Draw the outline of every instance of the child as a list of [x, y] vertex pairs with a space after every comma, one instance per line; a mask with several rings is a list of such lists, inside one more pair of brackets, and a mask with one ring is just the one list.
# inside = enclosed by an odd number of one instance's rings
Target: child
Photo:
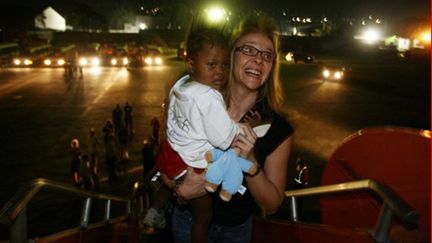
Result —
[[[187, 166], [203, 171], [207, 166], [207, 162], [204, 157], [205, 152], [209, 151], [216, 147], [225, 150], [229, 148], [234, 138], [239, 132], [240, 128], [228, 115], [222, 95], [218, 90], [227, 82], [230, 62], [230, 50], [228, 38], [219, 30], [215, 28], [192, 28], [187, 36], [186, 47], [187, 54], [186, 63], [188, 74], [179, 79], [170, 91], [167, 124], [167, 131], [168, 141], [162, 142], [157, 161], [157, 167], [161, 173], [165, 174], [172, 180], [177, 180], [185, 174]], [[212, 198], [207, 195], [190, 201], [193, 218], [191, 237], [191, 242], [207, 242], [207, 235], [212, 213]]]

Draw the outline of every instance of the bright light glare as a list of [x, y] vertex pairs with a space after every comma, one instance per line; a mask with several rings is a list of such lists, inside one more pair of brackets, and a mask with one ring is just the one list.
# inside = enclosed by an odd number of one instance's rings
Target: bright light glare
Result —
[[14, 64], [16, 65], [20, 65], [21, 63], [22, 62], [18, 59], [14, 59]]
[[99, 66], [100, 65], [100, 61], [99, 58], [93, 58], [91, 62], [92, 66]]
[[225, 10], [222, 8], [217, 7], [213, 7], [208, 10], [207, 14], [209, 21], [213, 22], [217, 22], [222, 21], [225, 17]]
[[430, 43], [431, 41], [431, 32], [429, 31], [430, 32], [425, 32], [421, 33], [421, 39], [423, 42]]
[[162, 64], [162, 59], [160, 57], [156, 57], [158, 58], [155, 58], [155, 64], [158, 65]]
[[113, 65], [117, 65], [117, 61], [114, 57], [112, 60], [111, 58], [111, 64]]
[[334, 78], [337, 79], [341, 79], [343, 75], [340, 71], [336, 71], [334, 74]]
[[122, 60], [123, 64], [123, 65], [127, 65], [129, 62], [127, 58], [123, 58], [123, 62]]
[[57, 62], [58, 65], [63, 66], [65, 64], [65, 60], [63, 59], [59, 59]]
[[147, 65], [151, 65], [153, 62], [152, 58], [150, 57], [146, 57], [145, 60], [144, 60]]
[[79, 60], [79, 64], [82, 66], [86, 66], [88, 62], [86, 58], [82, 58]]
[[323, 71], [323, 75], [326, 79], [327, 78], [330, 76], [330, 71], [326, 69]]
[[368, 43], [374, 43], [379, 40], [380, 36], [380, 34], [378, 30], [376, 29], [367, 29], [363, 34], [363, 39]]
[[29, 59], [25, 59], [24, 61], [24, 65], [28, 65], [26, 66], [33, 64], [33, 61]]
[[400, 51], [405, 51], [409, 49], [411, 44], [410, 40], [405, 38], [399, 38], [397, 44], [397, 49]]
[[49, 59], [45, 59], [44, 62], [44, 64], [48, 66], [52, 64], [52, 61]]

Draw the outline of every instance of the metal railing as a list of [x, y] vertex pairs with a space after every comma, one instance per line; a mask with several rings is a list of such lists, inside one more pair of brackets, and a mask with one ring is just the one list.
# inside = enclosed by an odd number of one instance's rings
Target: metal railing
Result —
[[91, 205], [92, 199], [97, 199], [106, 200], [104, 215], [104, 221], [109, 221], [111, 218], [111, 202], [114, 201], [126, 203], [126, 214], [131, 213], [131, 201], [129, 198], [83, 190], [72, 185], [62, 183], [53, 181], [46, 179], [40, 178], [32, 181], [20, 188], [1, 210], [0, 213], [0, 223], [10, 227], [10, 243], [21, 242], [27, 242], [27, 215], [26, 210], [28, 205], [35, 196], [43, 189], [47, 189], [70, 193], [76, 196], [86, 197], [85, 198], [80, 224], [80, 228], [87, 228], [89, 221], [89, 217], [91, 209]]
[[370, 190], [379, 196], [383, 202], [378, 220], [374, 228], [370, 233], [373, 238], [376, 242], [388, 242], [389, 234], [392, 222], [393, 216], [397, 216], [401, 221], [410, 224], [416, 224], [419, 218], [418, 213], [407, 204], [396, 194], [388, 187], [382, 183], [371, 179], [369, 179], [323, 186], [287, 191], [285, 192], [285, 196], [290, 199], [291, 205], [291, 216], [293, 221], [298, 221], [298, 214], [297, 210], [296, 197], [313, 196], [318, 195], [356, 191], [363, 190]]

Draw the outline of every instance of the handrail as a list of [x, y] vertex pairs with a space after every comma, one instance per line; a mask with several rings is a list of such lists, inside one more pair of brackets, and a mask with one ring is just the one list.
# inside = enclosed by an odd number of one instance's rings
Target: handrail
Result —
[[7, 225], [12, 225], [20, 214], [26, 208], [28, 204], [32, 199], [41, 189], [48, 188], [71, 193], [78, 196], [89, 197], [106, 200], [110, 200], [124, 202], [128, 203], [130, 200], [129, 198], [110, 195], [109, 194], [99, 193], [88, 191], [83, 190], [75, 187], [75, 186], [46, 179], [42, 178], [38, 178], [29, 182], [29, 183], [22, 187], [17, 191], [14, 195], [5, 205], [0, 212], [0, 223]]
[[377, 181], [369, 179], [362, 180], [322, 186], [310, 188], [287, 191], [285, 193], [285, 197], [298, 197], [335, 193], [368, 189], [371, 190], [381, 197], [384, 203], [388, 205], [392, 211], [394, 211], [399, 218], [403, 221], [411, 224], [415, 224], [419, 217], [418, 213], [402, 200], [398, 195], [391, 191], [389, 187]]

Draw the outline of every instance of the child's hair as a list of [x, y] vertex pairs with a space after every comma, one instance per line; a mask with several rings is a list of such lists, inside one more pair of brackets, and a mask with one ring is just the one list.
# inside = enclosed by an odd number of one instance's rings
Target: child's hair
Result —
[[186, 58], [189, 59], [196, 57], [203, 47], [204, 45], [208, 44], [212, 46], [212, 47], [217, 46], [217, 47], [226, 48], [230, 51], [230, 40], [228, 36], [222, 28], [214, 26], [208, 26], [199, 23], [195, 23], [190, 26], [188, 33], [186, 37]]

